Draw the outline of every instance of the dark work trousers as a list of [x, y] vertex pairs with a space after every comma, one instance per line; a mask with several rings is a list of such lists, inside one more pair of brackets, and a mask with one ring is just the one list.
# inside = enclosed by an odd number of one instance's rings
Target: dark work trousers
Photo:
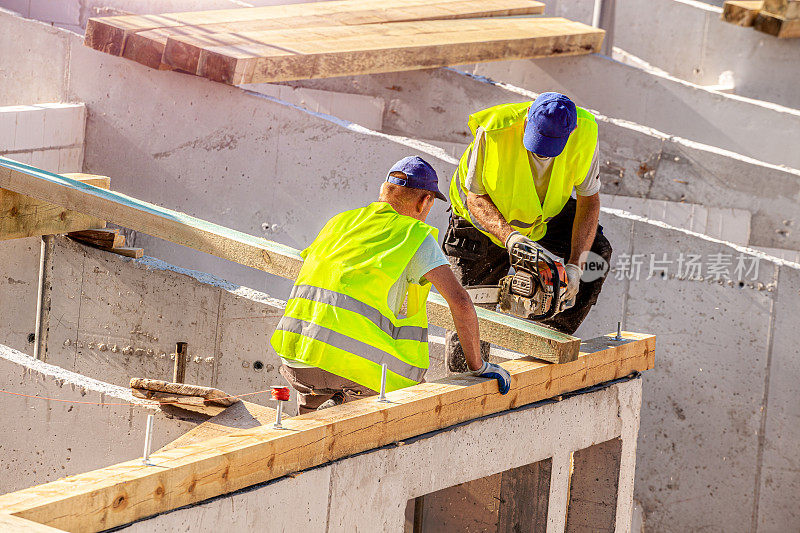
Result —
[[[510, 271], [510, 259], [505, 248], [498, 246], [464, 219], [451, 214], [450, 222], [444, 237], [443, 250], [456, 277], [463, 286], [486, 285], [497, 285]], [[606, 275], [587, 283], [581, 280], [574, 307], [540, 323], [570, 335], [575, 332], [596, 302], [605, 279]], [[570, 258], [572, 229], [576, 211], [576, 199], [570, 198], [560, 213], [548, 222], [546, 234], [537, 243], [553, 254], [566, 260]], [[451, 372], [464, 372], [468, 370], [462, 348], [455, 331], [448, 331], [446, 337], [446, 359]], [[612, 250], [611, 244], [603, 234], [602, 226], [598, 225], [596, 236], [590, 250], [601, 256], [610, 265]], [[489, 344], [481, 340], [481, 351], [484, 359], [488, 360]], [[482, 307], [495, 308], [494, 304]]]

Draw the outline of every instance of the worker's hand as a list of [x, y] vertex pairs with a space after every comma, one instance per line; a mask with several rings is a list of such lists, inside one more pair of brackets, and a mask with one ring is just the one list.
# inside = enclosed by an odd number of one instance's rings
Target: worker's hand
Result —
[[504, 395], [508, 393], [510, 388], [510, 375], [507, 370], [496, 364], [484, 361], [482, 366], [479, 370], [473, 371], [473, 375], [497, 380], [498, 384], [499, 392]]
[[528, 237], [522, 234], [518, 231], [513, 231], [507, 238], [505, 242], [505, 246], [509, 254], [511, 254], [514, 248], [519, 246], [524, 248], [535, 249], [538, 245]]
[[568, 281], [567, 286], [561, 299], [563, 301], [569, 301], [576, 297], [579, 289], [580, 280], [582, 275], [582, 270], [580, 266], [570, 263], [566, 263], [565, 268]]

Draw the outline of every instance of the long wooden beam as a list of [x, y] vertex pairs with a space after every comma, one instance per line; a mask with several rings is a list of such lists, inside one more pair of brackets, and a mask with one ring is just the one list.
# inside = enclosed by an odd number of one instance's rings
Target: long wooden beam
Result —
[[[143, 30], [138, 28], [149, 20], [147, 16], [136, 16], [89, 19], [85, 42], [91, 47], [121, 49], [120, 55], [153, 68], [170, 69], [162, 60], [170, 36], [185, 35], [202, 35], [341, 25], [353, 25], [421, 20], [435, 20], [541, 14], [545, 4], [532, 0], [384, 0], [379, 3], [347, 0], [215, 11], [199, 19], [192, 13], [162, 15], [168, 25]], [[124, 45], [109, 44], [98, 38], [99, 34], [109, 36], [114, 40], [122, 39]], [[182, 59], [184, 63], [196, 65], [198, 57]], [[202, 24], [178, 24], [188, 20], [203, 20]], [[173, 48], [170, 53], [174, 58], [181, 52]], [[121, 27], [121, 32], [110, 31], [108, 27]]]
[[[289, 279], [295, 279], [303, 262], [297, 250], [281, 244], [234, 230], [133, 198], [117, 192], [105, 190], [62, 176], [44, 171], [0, 157], [0, 187], [106, 220], [131, 229]], [[557, 363], [572, 361], [577, 357], [580, 340], [534, 323], [483, 309], [477, 309], [482, 339], [520, 353]], [[441, 296], [432, 293], [427, 304], [430, 323], [449, 329], [454, 328], [449, 308]]]
[[[421, 69], [477, 62], [584, 54], [598, 51], [605, 34], [603, 30], [561, 18], [496, 19], [486, 18], [453, 21], [439, 20], [268, 31], [169, 37], [163, 61], [172, 67], [228, 84], [260, 83]], [[194, 57], [199, 57], [194, 72]]]
[[585, 352], [575, 361], [560, 365], [552, 365], [528, 359], [513, 360], [501, 363], [511, 374], [511, 389], [508, 395], [500, 395], [495, 381], [461, 375], [388, 393], [389, 403], [379, 403], [375, 396], [323, 411], [309, 413], [285, 420], [283, 431], [268, 425], [240, 431], [187, 446], [156, 452], [150, 456], [151, 466], [145, 466], [138, 459], [0, 496], [0, 512], [74, 532], [94, 532], [126, 524], [135, 520], [201, 501], [331, 461], [483, 416], [504, 411], [646, 370], [654, 366], [655, 336], [626, 333], [624, 341], [614, 341], [611, 335], [588, 341], [585, 345], [591, 353]]

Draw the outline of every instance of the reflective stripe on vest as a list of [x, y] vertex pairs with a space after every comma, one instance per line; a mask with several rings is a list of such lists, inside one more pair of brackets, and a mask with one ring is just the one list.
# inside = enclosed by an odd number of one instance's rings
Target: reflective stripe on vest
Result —
[[[550, 180], [545, 198], [541, 203], [536, 191], [527, 151], [522, 143], [525, 117], [531, 102], [515, 104], [504, 104], [480, 111], [470, 116], [469, 126], [474, 136], [479, 126], [485, 130], [485, 144], [482, 184], [500, 212], [513, 228], [535, 240], [541, 239], [546, 232], [547, 222], [561, 211], [572, 193], [572, 189], [583, 181], [590, 168], [597, 142], [597, 125], [592, 113], [578, 107], [578, 128], [572, 132], [563, 152], [552, 160]], [[468, 220], [500, 247], [504, 244], [480, 225], [467, 208], [467, 191], [465, 183], [470, 154], [474, 146], [474, 141], [463, 155], [451, 181], [449, 194], [453, 211], [457, 215]]]
[[405, 362], [386, 352], [353, 338], [314, 323], [284, 316], [280, 321], [276, 329], [295, 333], [324, 343], [339, 349], [369, 360], [379, 365], [386, 364], [387, 370], [404, 377], [415, 382], [421, 382], [428, 368], [419, 368]]
[[284, 315], [271, 339], [272, 346], [280, 356], [319, 368], [377, 391], [380, 387], [381, 365], [387, 364], [387, 391], [394, 390], [412, 385], [422, 380], [429, 363], [428, 357], [426, 301], [431, 285], [410, 284], [406, 295], [408, 316], [400, 317], [388, 306], [389, 289], [402, 277], [409, 262], [427, 235], [436, 234], [436, 229], [413, 218], [400, 215], [387, 203], [377, 202], [364, 208], [342, 213], [329, 221], [311, 245], [301, 253], [304, 262], [286, 306]]
[[379, 310], [364, 303], [350, 296], [338, 292], [309, 285], [295, 285], [290, 294], [290, 298], [301, 298], [322, 303], [356, 313], [363, 316], [372, 322], [395, 340], [411, 340], [421, 342], [427, 342], [428, 334], [427, 328], [415, 326], [395, 326], [388, 317], [384, 316]]

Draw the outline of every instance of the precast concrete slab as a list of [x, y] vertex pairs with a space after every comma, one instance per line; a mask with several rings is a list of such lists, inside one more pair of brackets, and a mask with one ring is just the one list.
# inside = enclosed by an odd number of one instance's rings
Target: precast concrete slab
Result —
[[0, 494], [101, 467], [111, 463], [133, 459], [142, 455], [147, 414], [154, 414], [153, 451], [197, 425], [203, 418], [186, 412], [184, 420], [132, 396], [128, 389], [90, 378], [38, 360], [4, 345], [0, 345], [0, 395], [3, 431], [0, 437], [0, 451], [4, 458], [0, 467]]

